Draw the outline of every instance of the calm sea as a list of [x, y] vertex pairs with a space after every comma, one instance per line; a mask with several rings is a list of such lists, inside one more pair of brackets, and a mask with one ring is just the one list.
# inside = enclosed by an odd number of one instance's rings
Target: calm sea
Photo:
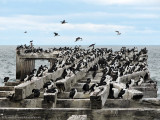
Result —
[[[10, 77], [10, 81], [15, 81], [16, 71], [16, 56], [15, 52], [16, 46], [0, 46], [0, 86], [3, 86], [3, 82], [2, 84], [3, 78], [7, 76]], [[148, 51], [148, 66], [151, 76], [152, 79], [157, 81], [159, 90], [158, 91], [158, 97], [160, 97], [160, 74], [159, 76], [160, 70], [160, 46], [136, 46], [134, 47], [138, 47], [139, 51], [142, 48], [147, 47]], [[42, 64], [45, 65], [49, 66], [49, 62], [46, 60], [40, 61], [42, 60], [37, 60], [36, 63], [35, 67], [38, 68], [38, 66]], [[122, 46], [97, 46], [95, 47], [112, 48], [115, 52], [115, 50], [119, 50]], [[41, 46], [39, 47], [46, 48], [51, 48], [55, 46]], [[135, 46], [125, 46], [128, 48], [132, 48]], [[82, 46], [85, 47], [87, 46]]]

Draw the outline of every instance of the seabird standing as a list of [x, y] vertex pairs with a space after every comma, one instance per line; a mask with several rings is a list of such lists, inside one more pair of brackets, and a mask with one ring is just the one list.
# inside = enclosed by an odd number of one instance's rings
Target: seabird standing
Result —
[[40, 90], [38, 89], [33, 89], [32, 92], [33, 93], [35, 98], [38, 98], [40, 95]]
[[92, 79], [88, 78], [86, 83], [84, 84], [82, 90], [83, 88], [84, 94], [90, 90], [89, 87], [89, 83], [90, 85], [91, 80]]
[[141, 75], [140, 79], [136, 82], [136, 85], [140, 86], [144, 81], [143, 77]]
[[75, 97], [77, 93], [77, 89], [73, 88], [70, 90], [69, 97], [69, 98], [73, 99]]

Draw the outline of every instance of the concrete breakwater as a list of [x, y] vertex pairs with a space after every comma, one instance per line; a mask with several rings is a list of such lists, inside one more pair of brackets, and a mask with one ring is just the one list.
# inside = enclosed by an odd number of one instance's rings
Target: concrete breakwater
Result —
[[[156, 82], [150, 80], [149, 72], [145, 65], [140, 68], [136, 67], [135, 70], [129, 71], [128, 67], [134, 64], [141, 66], [141, 64], [146, 63], [147, 59], [147, 55], [141, 51], [134, 50], [129, 52], [125, 51], [122, 55], [117, 57], [117, 52], [113, 53], [111, 50], [103, 49], [95, 50], [93, 49], [88, 52], [83, 51], [87, 51], [79, 48], [75, 53], [73, 52], [66, 54], [63, 58], [59, 55], [63, 52], [68, 50], [55, 50], [59, 52], [54, 52], [44, 53], [46, 52], [32, 54], [32, 50], [28, 53], [24, 54], [25, 50], [24, 47], [22, 51], [18, 49], [21, 54], [17, 53], [18, 60], [17, 58], [18, 66], [23, 69], [18, 69], [16, 73], [20, 75], [19, 78], [24, 79], [25, 75], [30, 73], [34, 67], [34, 61], [37, 59], [46, 59], [51, 62], [50, 67], [52, 67], [57, 59], [66, 62], [72, 56], [77, 55], [79, 52], [81, 57], [80, 57], [75, 60], [69, 65], [66, 64], [62, 67], [61, 63], [57, 70], [50, 73], [47, 72], [40, 77], [36, 77], [28, 81], [17, 81], [12, 83], [8, 82], [5, 83], [6, 86], [0, 88], [1, 92], [0, 105], [2, 108], [0, 110], [2, 120], [3, 119], [16, 119], [16, 117], [20, 119], [41, 119], [62, 120], [66, 120], [72, 117], [80, 115], [84, 115], [86, 119], [91, 120], [100, 120], [109, 119], [115, 120], [120, 119], [127, 120], [144, 120], [142, 119], [151, 120], [155, 120], [160, 118], [159, 113], [160, 100], [156, 98], [157, 94]], [[48, 93], [44, 94], [43, 85], [52, 79], [54, 81], [55, 85], [58, 89], [65, 88], [63, 91], [56, 93]], [[111, 89], [112, 86], [119, 91], [126, 89], [126, 86], [132, 78], [135, 82], [134, 86], [130, 86], [127, 90], [125, 95], [121, 97], [113, 98], [114, 96]], [[66, 69], [70, 68], [73, 64], [82, 62], [79, 69], [74, 75], [73, 73], [65, 77], [58, 80]], [[84, 93], [82, 89], [88, 78], [91, 78], [91, 83], [90, 81], [89, 87], [98, 82], [99, 86], [96, 90], [90, 93]], [[115, 66], [120, 66], [117, 64], [121, 64], [121, 66], [126, 66], [123, 75], [118, 75], [119, 70], [115, 73], [116, 69]], [[30, 98], [33, 94], [32, 89], [40, 89], [40, 96], [37, 98]], [[76, 88], [77, 92], [73, 99], [69, 99], [69, 95], [72, 88]], [[13, 100], [5, 97], [14, 92]], [[143, 78], [143, 81], [140, 86], [136, 84], [140, 78]], [[93, 76], [95, 71], [93, 70], [95, 65], [97, 66], [96, 74], [97, 75]], [[49, 97], [52, 99], [49, 103], [44, 101]], [[111, 68], [111, 73], [109, 69], [105, 71], [106, 67]], [[100, 82], [105, 75], [105, 81]], [[83, 65], [83, 61], [87, 61], [87, 64]], [[138, 59], [136, 59], [134, 55], [138, 55]], [[28, 66], [28, 65], [33, 67], [27, 67], [23, 68], [23, 66]], [[128, 61], [133, 61], [132, 63], [128, 63]], [[137, 100], [137, 96], [141, 96]], [[73, 50], [68, 49], [69, 52]], [[31, 60], [33, 62], [28, 62]]]

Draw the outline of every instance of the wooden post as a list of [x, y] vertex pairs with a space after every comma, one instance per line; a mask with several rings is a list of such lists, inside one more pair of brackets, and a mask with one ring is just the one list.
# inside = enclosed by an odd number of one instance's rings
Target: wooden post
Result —
[[21, 60], [19, 56], [19, 55], [16, 54], [16, 79], [20, 79], [21, 75]]
[[20, 78], [22, 79], [27, 75], [29, 75], [31, 71], [35, 68], [35, 60], [27, 59], [21, 59], [21, 63], [19, 64], [21, 64], [20, 69], [21, 67], [21, 74]]

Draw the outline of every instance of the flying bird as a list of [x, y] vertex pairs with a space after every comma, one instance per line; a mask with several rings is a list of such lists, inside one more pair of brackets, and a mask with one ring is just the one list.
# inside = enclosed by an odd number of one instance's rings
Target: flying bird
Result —
[[63, 24], [68, 23], [64, 20], [60, 22], [62, 23], [60, 24]]
[[82, 41], [82, 38], [81, 37], [77, 37], [75, 41], [76, 42], [80, 40]]
[[91, 44], [91, 45], [88, 46], [90, 47], [94, 47], [95, 44]]
[[32, 42], [33, 42], [33, 40], [29, 41]]
[[23, 32], [26, 33], [27, 33], [27, 31]]
[[60, 36], [58, 33], [54, 32], [55, 37], [56, 36]]
[[122, 34], [118, 31], [114, 31], [117, 32], [117, 35], [121, 35]]

